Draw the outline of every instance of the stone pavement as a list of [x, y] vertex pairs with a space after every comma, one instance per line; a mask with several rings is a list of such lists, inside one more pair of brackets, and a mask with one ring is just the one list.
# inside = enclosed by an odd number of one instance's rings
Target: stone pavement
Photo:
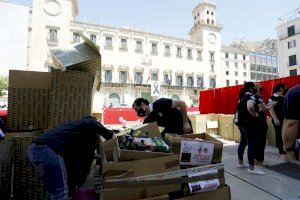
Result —
[[[300, 200], [300, 181], [298, 180], [271, 170], [265, 167], [257, 167], [264, 171], [267, 175], [253, 175], [248, 173], [246, 169], [239, 169], [236, 167], [237, 161], [237, 150], [238, 144], [231, 142], [216, 138], [224, 142], [223, 156], [223, 160], [225, 167], [225, 178], [226, 182], [231, 188], [232, 200], [275, 200], [279, 199], [290, 200]], [[265, 151], [265, 160], [270, 166], [285, 162], [279, 158], [277, 148], [267, 147]], [[247, 163], [247, 148], [244, 155], [244, 162]]]

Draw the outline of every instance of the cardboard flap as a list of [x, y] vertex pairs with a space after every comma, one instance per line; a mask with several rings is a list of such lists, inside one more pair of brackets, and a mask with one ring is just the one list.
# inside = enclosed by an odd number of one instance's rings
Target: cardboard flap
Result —
[[141, 131], [142, 133], [147, 132], [149, 137], [157, 137], [162, 138], [159, 128], [157, 124], [157, 122], [152, 122], [154, 123], [141, 124], [143, 125], [136, 126], [131, 129], [135, 132], [134, 133], [138, 131]]

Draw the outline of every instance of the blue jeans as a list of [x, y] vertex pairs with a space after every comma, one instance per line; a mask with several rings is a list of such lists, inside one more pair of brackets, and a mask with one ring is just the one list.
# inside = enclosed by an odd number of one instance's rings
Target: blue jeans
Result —
[[53, 150], [45, 145], [37, 145], [36, 143], [32, 143], [29, 148], [27, 152], [27, 158], [31, 164], [35, 167], [42, 179], [46, 189], [48, 193], [48, 197], [52, 200], [68, 200], [68, 194], [67, 175], [64, 161], [62, 157], [54, 152]]
[[241, 136], [240, 139], [240, 143], [238, 147], [238, 156], [239, 160], [243, 160], [243, 155], [246, 147], [248, 144], [248, 159], [249, 165], [254, 165], [254, 129], [253, 129], [249, 127], [239, 127]]

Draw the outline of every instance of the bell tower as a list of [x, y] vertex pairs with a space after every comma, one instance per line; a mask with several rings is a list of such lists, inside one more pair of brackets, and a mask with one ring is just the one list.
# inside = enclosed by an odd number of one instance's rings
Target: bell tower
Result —
[[192, 13], [193, 17], [194, 24], [190, 32], [191, 40], [202, 44], [203, 63], [204, 67], [203, 72], [206, 76], [204, 78], [204, 84], [206, 88], [220, 87], [222, 84], [221, 80], [216, 77], [221, 77], [221, 32], [222, 26], [217, 23], [216, 11], [217, 9], [216, 4], [208, 0], [204, 0], [204, 1], [198, 4], [194, 9]]

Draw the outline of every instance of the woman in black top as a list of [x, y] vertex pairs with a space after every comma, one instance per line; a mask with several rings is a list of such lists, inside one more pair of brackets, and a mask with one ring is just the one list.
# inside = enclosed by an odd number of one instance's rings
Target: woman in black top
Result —
[[284, 149], [283, 148], [282, 133], [282, 129], [284, 117], [284, 102], [285, 94], [287, 93], [288, 89], [286, 85], [282, 83], [280, 83], [276, 85], [273, 90], [273, 95], [270, 97], [269, 102], [270, 103], [271, 103], [275, 101], [278, 103], [274, 106], [274, 108], [270, 110], [270, 111], [272, 118], [272, 122], [275, 129], [276, 135], [276, 147], [278, 148], [281, 159], [286, 160], [286, 153]]

